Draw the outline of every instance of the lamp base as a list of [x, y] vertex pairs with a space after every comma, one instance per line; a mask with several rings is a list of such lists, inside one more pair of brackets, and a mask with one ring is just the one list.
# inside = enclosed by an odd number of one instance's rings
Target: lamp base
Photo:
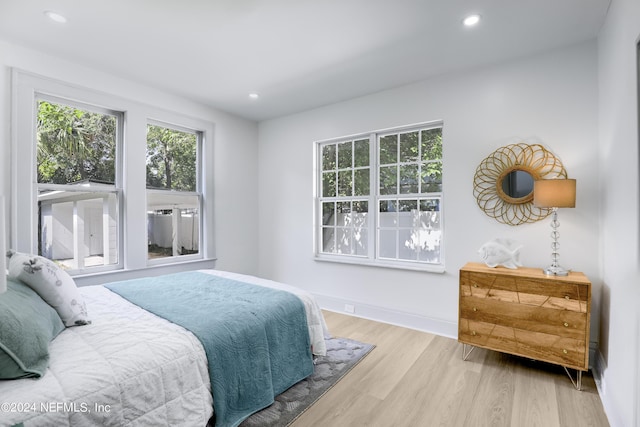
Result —
[[568, 270], [558, 265], [550, 265], [544, 269], [544, 273], [549, 276], [567, 276], [571, 270]]

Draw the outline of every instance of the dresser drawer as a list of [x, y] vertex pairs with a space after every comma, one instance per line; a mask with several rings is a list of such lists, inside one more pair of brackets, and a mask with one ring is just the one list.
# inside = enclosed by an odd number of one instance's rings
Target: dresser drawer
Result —
[[504, 326], [470, 319], [460, 319], [459, 332], [459, 341], [467, 344], [552, 363], [558, 364], [576, 369], [588, 370], [588, 360], [583, 339], [576, 339]]
[[470, 272], [461, 272], [460, 281], [460, 296], [473, 296], [486, 298], [494, 300], [507, 301], [524, 304], [575, 311], [586, 313], [587, 309], [587, 302], [590, 298], [589, 287], [583, 284], [573, 283], [561, 283], [553, 282], [548, 279], [540, 280], [494, 274]]
[[475, 297], [460, 297], [459, 317], [513, 328], [584, 340], [586, 335], [586, 327], [587, 317], [586, 313], [567, 310], [561, 310], [554, 308], [543, 307]]

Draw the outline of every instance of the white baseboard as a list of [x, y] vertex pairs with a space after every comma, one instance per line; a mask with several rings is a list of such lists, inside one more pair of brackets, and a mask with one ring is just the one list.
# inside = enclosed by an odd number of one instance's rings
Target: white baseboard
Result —
[[597, 389], [610, 425], [612, 427], [623, 427], [624, 425], [617, 414], [615, 406], [611, 400], [610, 396], [607, 392], [606, 375], [607, 364], [602, 354], [599, 350], [595, 352], [595, 356], [592, 363], [592, 372]]
[[457, 322], [452, 322], [440, 319], [436, 319], [382, 307], [365, 304], [357, 301], [347, 300], [342, 299], [319, 294], [313, 294], [322, 309], [395, 325], [456, 339], [458, 334]]

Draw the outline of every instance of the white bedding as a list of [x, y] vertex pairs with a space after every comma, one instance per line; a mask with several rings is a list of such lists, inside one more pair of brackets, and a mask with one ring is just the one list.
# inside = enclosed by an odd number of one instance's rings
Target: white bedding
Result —
[[205, 426], [213, 411], [209, 377], [204, 349], [198, 339], [191, 333], [130, 303], [101, 285], [79, 288], [87, 304], [92, 322], [90, 325], [66, 328], [50, 345], [50, 366], [43, 378], [0, 381], [0, 403], [12, 405], [0, 413], [0, 425], [9, 425], [24, 421], [25, 427], [64, 426]]
[[[92, 324], [68, 328], [52, 341], [50, 347], [50, 366], [43, 378], [0, 381], [0, 426], [10, 426], [24, 421], [25, 427], [68, 426], [205, 426], [213, 412], [213, 405], [206, 356], [200, 341], [190, 331], [141, 309], [100, 285], [79, 288], [87, 304]], [[299, 296], [305, 305], [314, 354], [326, 354], [325, 340], [326, 326], [318, 305], [308, 293], [283, 284], [253, 277], [211, 270], [201, 270], [233, 279], [289, 291]]]

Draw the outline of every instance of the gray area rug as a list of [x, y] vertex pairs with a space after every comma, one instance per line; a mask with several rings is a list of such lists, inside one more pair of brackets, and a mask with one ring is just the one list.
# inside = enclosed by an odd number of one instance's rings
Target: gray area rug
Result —
[[290, 424], [330, 389], [367, 355], [376, 346], [342, 338], [333, 338], [326, 340], [328, 355], [316, 359], [314, 373], [309, 377], [293, 386], [277, 397], [272, 405], [254, 414], [241, 423], [239, 427], [284, 427]]

